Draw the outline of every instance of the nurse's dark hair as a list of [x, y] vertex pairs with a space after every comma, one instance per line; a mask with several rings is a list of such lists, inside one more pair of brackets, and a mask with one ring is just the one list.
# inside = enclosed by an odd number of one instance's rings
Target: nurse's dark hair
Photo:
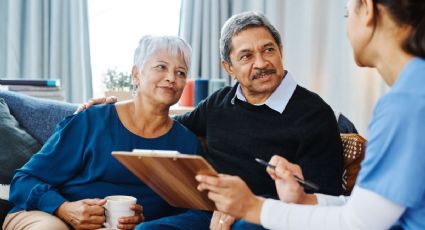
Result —
[[398, 25], [402, 26], [409, 25], [412, 29], [409, 36], [406, 39], [402, 45], [404, 50], [408, 53], [420, 57], [425, 58], [425, 0], [373, 0], [375, 14], [377, 15], [379, 12], [377, 6], [378, 4], [386, 8], [390, 14], [392, 18]]

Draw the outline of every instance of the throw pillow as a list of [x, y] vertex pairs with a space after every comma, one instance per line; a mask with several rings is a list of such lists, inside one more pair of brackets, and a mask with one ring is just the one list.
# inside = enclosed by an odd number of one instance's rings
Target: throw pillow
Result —
[[54, 131], [57, 124], [67, 116], [72, 115], [78, 105], [53, 100], [31, 97], [20, 93], [11, 91], [0, 91], [0, 98], [3, 98], [9, 107], [11, 113], [19, 123], [22, 128], [23, 128], [40, 143], [44, 144]]
[[15, 170], [19, 168], [27, 162], [33, 154], [37, 152], [42, 146], [30, 135], [26, 131], [21, 128], [15, 118], [11, 115], [8, 107], [4, 100], [0, 97], [0, 131], [1, 135], [0, 140], [0, 184], [10, 184], [12, 178]]

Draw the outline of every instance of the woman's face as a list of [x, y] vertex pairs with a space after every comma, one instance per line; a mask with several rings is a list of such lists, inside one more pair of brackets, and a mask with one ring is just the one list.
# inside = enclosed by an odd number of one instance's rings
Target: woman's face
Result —
[[136, 84], [138, 85], [137, 95], [141, 95], [145, 96], [155, 103], [162, 104], [170, 106], [176, 103], [179, 99], [185, 86], [188, 70], [183, 58], [181, 55], [173, 56], [164, 50], [158, 50], [146, 62], [141, 72], [138, 72], [139, 76], [134, 79]]
[[347, 4], [347, 22], [346, 27], [348, 38], [351, 44], [353, 51], [355, 60], [358, 66], [367, 66], [367, 61], [365, 60], [367, 56], [366, 49], [370, 41], [371, 36], [370, 32], [370, 28], [366, 27], [363, 22], [361, 16], [362, 18], [361, 12], [362, 13], [360, 8], [362, 3], [358, 0], [349, 0]]

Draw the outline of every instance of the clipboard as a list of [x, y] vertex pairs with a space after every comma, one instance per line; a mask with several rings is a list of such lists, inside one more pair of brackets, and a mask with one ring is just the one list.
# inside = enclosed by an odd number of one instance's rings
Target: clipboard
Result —
[[135, 150], [131, 152], [115, 151], [111, 154], [121, 163], [160, 196], [172, 206], [182, 208], [196, 209], [200, 210], [211, 211], [215, 211], [215, 204], [207, 197], [207, 191], [200, 192], [197, 188], [198, 183], [194, 177], [198, 174], [202, 174], [214, 176], [218, 175], [214, 169], [202, 156], [194, 155], [182, 154], [176, 151], [150, 150]]

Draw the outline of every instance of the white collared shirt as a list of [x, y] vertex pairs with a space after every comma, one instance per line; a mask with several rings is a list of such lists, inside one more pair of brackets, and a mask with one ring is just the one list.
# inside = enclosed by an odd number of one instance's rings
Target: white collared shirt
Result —
[[[268, 107], [282, 114], [286, 107], [296, 88], [297, 84], [289, 72], [286, 72], [286, 74], [280, 84], [268, 99], [263, 103], [254, 105], [258, 106], [266, 104]], [[234, 99], [237, 98], [242, 101], [247, 101], [244, 95], [243, 94], [240, 84], [239, 84], [236, 91], [235, 95], [232, 100], [232, 104], [234, 104]]]

